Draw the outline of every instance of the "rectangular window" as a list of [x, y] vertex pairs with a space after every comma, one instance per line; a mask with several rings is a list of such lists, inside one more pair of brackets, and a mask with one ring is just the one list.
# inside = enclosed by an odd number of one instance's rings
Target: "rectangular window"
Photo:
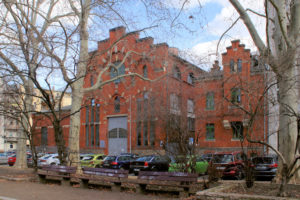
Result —
[[155, 119], [155, 112], [156, 114], [155, 109], [155, 100], [156, 99], [152, 98], [150, 100], [150, 110], [149, 108], [150, 112], [150, 119], [153, 120]]
[[212, 123], [208, 123], [210, 124], [206, 124], [206, 140], [213, 140], [215, 139], [215, 135], [214, 124]]
[[150, 145], [153, 146], [155, 145], [155, 121], [150, 121]]
[[95, 121], [99, 123], [100, 121], [100, 104], [97, 104], [96, 109], [96, 114]]
[[148, 146], [148, 121], [146, 121], [144, 122], [143, 133], [143, 142], [144, 146]]
[[243, 138], [243, 125], [241, 121], [237, 121], [235, 122], [231, 122], [231, 126], [233, 133], [233, 137], [231, 138], [235, 139], [239, 139], [242, 140]]
[[142, 107], [142, 100], [141, 99], [137, 99], [137, 118], [139, 121], [141, 117]]
[[90, 107], [86, 106], [86, 124], [90, 123], [89, 122], [89, 108]]
[[144, 99], [143, 108], [144, 108], [143, 113], [143, 118], [145, 122], [148, 118], [148, 99]]
[[94, 84], [94, 78], [92, 74], [90, 77], [90, 85], [93, 86]]
[[242, 61], [243, 60], [239, 59], [237, 61], [237, 71], [240, 72], [242, 71]]
[[233, 59], [231, 59], [230, 62], [230, 70], [231, 72], [235, 72], [236, 71], [235, 68], [235, 64]]
[[96, 139], [95, 137], [96, 142], [96, 146], [99, 147], [100, 146], [100, 142], [99, 131], [99, 124], [97, 124], [96, 127]]
[[85, 133], [86, 139], [85, 137], [86, 141], [86, 147], [90, 146], [89, 145], [89, 108], [90, 107], [86, 106], [86, 124], [85, 131], [86, 135]]
[[206, 96], [206, 109], [209, 110], [214, 110], [214, 93], [212, 92], [208, 92]]
[[141, 122], [139, 122], [141, 121], [137, 122], [137, 146], [141, 146]]
[[86, 135], [86, 147], [90, 146], [89, 145], [89, 126], [87, 123], [85, 128], [86, 130], [85, 129]]
[[94, 115], [95, 111], [94, 113], [95, 109], [94, 111], [94, 106], [91, 106], [91, 123], [94, 123]]
[[189, 99], [187, 101], [187, 110], [188, 114], [194, 114], [194, 104], [193, 100]]
[[42, 136], [41, 134], [41, 145], [43, 146], [47, 146], [48, 144], [48, 132], [47, 127], [42, 127], [41, 132]]
[[231, 91], [231, 102], [234, 103], [240, 103], [241, 101], [241, 92], [239, 88], [232, 88]]
[[95, 145], [94, 140], [94, 127], [93, 123], [90, 127], [91, 131], [90, 135], [92, 136], [90, 136], [91, 140], [91, 146], [94, 146]]
[[188, 130], [191, 131], [195, 131], [195, 118], [189, 117], [188, 118]]
[[180, 114], [180, 101], [181, 101], [179, 96], [175, 94], [171, 94], [170, 97], [170, 107], [171, 113], [176, 114]]

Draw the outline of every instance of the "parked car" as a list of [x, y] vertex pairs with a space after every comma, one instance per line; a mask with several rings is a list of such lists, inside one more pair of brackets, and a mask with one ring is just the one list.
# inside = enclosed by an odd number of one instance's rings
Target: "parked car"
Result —
[[131, 171], [130, 167], [132, 160], [133, 162], [136, 158], [135, 156], [127, 154], [123, 154], [116, 156], [110, 155], [106, 157], [103, 161], [102, 167], [106, 168], [117, 169], [122, 169]]
[[[13, 166], [15, 164], [16, 160], [16, 154], [13, 154], [15, 155], [11, 155], [8, 159], [7, 162], [9, 166]], [[27, 164], [28, 166], [32, 166], [32, 155], [28, 153], [27, 154]]]
[[132, 162], [130, 167], [131, 169], [134, 173], [136, 176], [139, 172], [140, 171], [168, 171], [169, 167], [169, 163], [171, 162], [170, 158], [166, 156], [152, 155], [148, 155], [150, 156], [145, 156], [137, 158], [136, 160]]
[[58, 154], [47, 154], [43, 156], [38, 159], [38, 167], [40, 167], [46, 165], [59, 165], [60, 163], [58, 156]]
[[207, 161], [203, 159], [199, 156], [189, 157], [191, 156], [177, 156], [175, 157], [169, 157], [171, 158], [171, 162], [169, 163], [169, 167], [168, 171], [171, 172], [190, 172], [190, 174], [193, 170], [194, 168], [194, 173], [201, 174], [205, 174], [207, 171], [208, 165], [209, 165]]
[[2, 152], [4, 153], [0, 153], [0, 164], [7, 164], [8, 162], [8, 158], [16, 153], [14, 152]]
[[96, 168], [100, 168], [104, 158], [107, 157], [103, 154], [86, 154], [88, 155], [83, 155], [80, 161], [81, 163], [81, 167], [87, 167]]
[[231, 178], [235, 178], [239, 180], [243, 178], [244, 176], [244, 154], [241, 152], [220, 152], [214, 154], [212, 159], [211, 162], [210, 168], [215, 169], [219, 177], [226, 178], [230, 177]]
[[200, 157], [203, 159], [207, 161], [208, 162], [210, 162], [213, 157], [213, 153], [207, 153], [205, 154], [204, 154]]
[[276, 175], [278, 165], [278, 161], [277, 156], [270, 155], [268, 156], [259, 156], [252, 158], [252, 166], [254, 170], [254, 177], [257, 178], [266, 178], [273, 179]]

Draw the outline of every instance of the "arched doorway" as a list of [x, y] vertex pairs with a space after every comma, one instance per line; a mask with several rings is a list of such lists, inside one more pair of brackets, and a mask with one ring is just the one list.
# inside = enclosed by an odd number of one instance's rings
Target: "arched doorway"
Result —
[[117, 155], [121, 153], [126, 153], [127, 151], [127, 117], [112, 117], [107, 121], [109, 122], [108, 131], [108, 153], [111, 155]]

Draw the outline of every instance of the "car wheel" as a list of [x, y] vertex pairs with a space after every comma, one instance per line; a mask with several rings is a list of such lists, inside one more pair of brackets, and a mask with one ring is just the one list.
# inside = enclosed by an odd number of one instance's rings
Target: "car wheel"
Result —
[[52, 162], [54, 163], [49, 164], [52, 165], [56, 165], [56, 163]]
[[100, 165], [96, 165], [95, 168], [100, 168]]
[[124, 167], [120, 167], [120, 170], [125, 170]]

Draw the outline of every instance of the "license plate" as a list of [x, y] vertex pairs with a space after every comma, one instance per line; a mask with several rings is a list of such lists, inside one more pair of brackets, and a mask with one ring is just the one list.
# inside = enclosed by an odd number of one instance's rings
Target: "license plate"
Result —
[[224, 167], [216, 167], [217, 170], [224, 170], [226, 168]]
[[265, 170], [267, 168], [265, 167], [256, 167], [257, 170]]
[[134, 171], [140, 171], [140, 169], [134, 169]]

